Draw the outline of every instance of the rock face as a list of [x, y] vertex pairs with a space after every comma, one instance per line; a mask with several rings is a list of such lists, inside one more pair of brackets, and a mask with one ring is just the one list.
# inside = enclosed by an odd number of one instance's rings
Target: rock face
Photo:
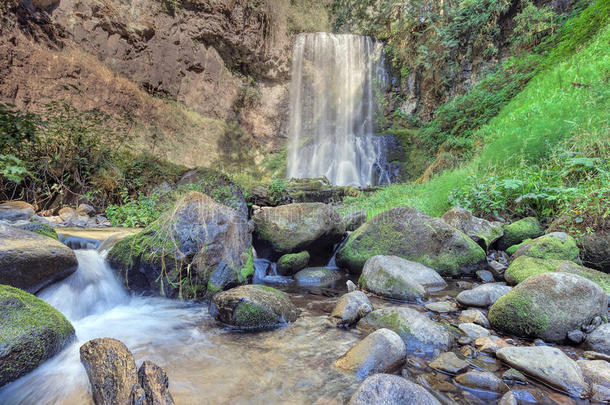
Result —
[[568, 260], [580, 263], [579, 252], [576, 242], [572, 237], [565, 233], [561, 232], [555, 232], [539, 237], [521, 245], [511, 257], [511, 261], [521, 256], [527, 256], [546, 259]]
[[169, 383], [168, 378], [165, 372], [162, 368], [147, 360], [143, 362], [138, 371], [138, 382], [145, 395], [145, 405], [173, 405], [174, 403], [173, 397], [169, 391]]
[[470, 237], [484, 249], [486, 249], [500, 238], [504, 234], [501, 223], [493, 223], [480, 218], [474, 217], [470, 211], [457, 207], [446, 212], [441, 218], [447, 224], [461, 231]]
[[589, 349], [598, 352], [603, 353], [610, 356], [610, 323], [604, 323], [591, 332], [585, 339], [585, 346]]
[[299, 311], [292, 303], [287, 294], [270, 287], [258, 285], [245, 285], [226, 291], [217, 294], [213, 297], [211, 311], [218, 320], [224, 323], [240, 329], [262, 329], [284, 325], [289, 322], [293, 322], [297, 319]]
[[381, 296], [393, 299], [405, 301], [418, 302], [427, 297], [428, 293], [424, 285], [419, 282], [419, 280], [430, 281], [433, 285], [436, 280], [437, 285], [445, 282], [435, 271], [415, 262], [411, 262], [395, 256], [373, 256], [366, 262], [358, 282], [361, 287], [366, 290]]
[[331, 285], [343, 277], [343, 272], [335, 268], [323, 267], [310, 267], [302, 270], [295, 274], [294, 278], [299, 285], [314, 286], [326, 287]]
[[448, 225], [438, 218], [432, 218], [410, 207], [398, 207], [377, 215], [352, 233], [343, 247], [337, 253], [337, 264], [357, 274], [361, 273], [365, 263], [370, 258], [377, 255], [394, 255], [423, 264], [436, 270], [442, 275], [457, 275], [473, 270], [485, 261], [485, 252], [473, 241], [460, 231]]
[[520, 243], [527, 239], [532, 239], [540, 236], [544, 234], [544, 230], [537, 219], [533, 217], [527, 217], [510, 224], [503, 227], [504, 232], [504, 236], [499, 240], [498, 245], [499, 249], [505, 250], [509, 247]]
[[565, 340], [569, 332], [591, 325], [595, 318], [605, 316], [607, 309], [607, 295], [600, 286], [582, 277], [567, 273], [546, 273], [527, 278], [508, 293], [499, 299], [491, 308], [488, 315], [490, 323], [494, 328], [504, 332], [525, 337], [538, 337], [548, 341], [561, 342]]
[[373, 404], [380, 405], [440, 405], [440, 402], [425, 389], [421, 386], [396, 375], [384, 374], [376, 374], [367, 378], [359, 387], [350, 399], [349, 405], [369, 405]]
[[421, 313], [414, 309], [403, 307], [391, 307], [376, 310], [370, 313], [358, 322], [358, 328], [366, 332], [370, 332], [382, 328], [387, 328], [397, 333], [405, 342], [408, 353], [421, 352], [428, 354], [433, 353], [435, 349], [446, 350], [450, 349], [454, 342], [455, 338], [448, 328], [438, 323], [431, 320]]
[[52, 283], [63, 279], [76, 271], [78, 264], [76, 257], [73, 251], [55, 239], [35, 233], [0, 224], [0, 284], [7, 284], [22, 289], [31, 293], [35, 293]]
[[341, 217], [332, 206], [321, 203], [297, 203], [274, 207], [267, 207], [256, 212], [253, 216], [255, 227], [255, 249], [261, 256], [276, 256], [288, 253], [298, 252], [303, 250], [314, 251], [318, 250], [327, 251], [336, 243], [340, 241], [345, 233], [345, 226]]
[[30, 294], [19, 289], [4, 285], [0, 285], [0, 365], [0, 387], [26, 374], [34, 369], [40, 364], [60, 351], [74, 339], [74, 329], [68, 320], [58, 311], [43, 301]]
[[35, 210], [33, 206], [25, 202], [21, 201], [9, 201], [4, 203], [0, 204], [0, 220], [12, 222], [15, 221], [28, 220], [35, 214]]
[[499, 349], [496, 353], [496, 356], [511, 366], [533, 377], [558, 389], [566, 392], [573, 396], [580, 397], [586, 393], [587, 385], [583, 377], [581, 370], [575, 361], [572, 360], [559, 349], [547, 346], [536, 346], [534, 347], [508, 347]]
[[309, 253], [305, 251], [297, 253], [282, 255], [277, 262], [277, 271], [279, 275], [289, 276], [307, 267], [310, 257]]
[[407, 353], [405, 345], [401, 338], [394, 332], [388, 329], [381, 328], [375, 331], [354, 346], [334, 363], [336, 366], [344, 370], [355, 372], [358, 377], [364, 378], [372, 374], [392, 371], [399, 367], [404, 361]]
[[329, 317], [329, 320], [333, 325], [341, 327], [346, 327], [354, 324], [361, 318], [373, 311], [373, 307], [368, 298], [362, 291], [352, 291], [340, 297]]
[[126, 287], [133, 291], [159, 294], [174, 297], [180, 292], [180, 284], [184, 285], [182, 296], [191, 297], [213, 294], [224, 289], [244, 283], [254, 273], [251, 250], [251, 234], [247, 221], [233, 209], [217, 203], [203, 194], [193, 192], [176, 203], [173, 210], [168, 211], [157, 222], [138, 234], [121, 240], [114, 245], [108, 255], [108, 260], [112, 267], [118, 270]]
[[466, 306], [487, 307], [495, 302], [502, 296], [511, 291], [511, 287], [499, 284], [491, 284], [491, 283], [476, 287], [470, 290], [462, 291], [457, 295], [456, 299], [461, 305]]

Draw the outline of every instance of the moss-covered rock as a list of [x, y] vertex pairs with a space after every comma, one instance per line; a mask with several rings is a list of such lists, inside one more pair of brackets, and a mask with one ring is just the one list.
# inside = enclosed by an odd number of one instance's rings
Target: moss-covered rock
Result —
[[441, 219], [449, 225], [465, 233], [481, 246], [485, 250], [503, 236], [503, 230], [500, 222], [490, 222], [484, 219], [474, 217], [470, 211], [459, 207], [456, 207], [444, 213]]
[[590, 325], [595, 317], [606, 315], [607, 305], [607, 295], [599, 285], [577, 275], [568, 273], [556, 273], [552, 272], [531, 276], [496, 301], [492, 306], [489, 312], [488, 317], [492, 327], [503, 332], [524, 337], [539, 338], [554, 342], [563, 342], [570, 331], [577, 330]]
[[311, 268], [306, 268], [298, 272], [294, 275], [294, 278], [299, 285], [311, 286], [326, 287], [330, 286], [334, 283], [342, 278], [344, 274], [343, 272], [336, 268], [322, 267], [309, 267]]
[[521, 256], [527, 256], [546, 259], [569, 260], [580, 264], [579, 251], [575, 239], [563, 232], [553, 232], [534, 239], [527, 243], [521, 245], [511, 257], [511, 261]]
[[287, 294], [271, 287], [259, 285], [245, 285], [216, 294], [212, 300], [211, 312], [219, 321], [240, 329], [264, 329], [283, 325], [289, 322], [293, 322], [297, 319], [299, 311], [291, 302]]
[[277, 270], [278, 274], [286, 276], [292, 275], [300, 270], [304, 269], [307, 265], [310, 259], [310, 255], [307, 251], [303, 251], [298, 253], [287, 254], [280, 257], [277, 262]]
[[532, 241], [532, 240], [533, 239], [529, 238], [527, 239], [526, 239], [520, 243], [513, 245], [507, 248], [506, 249], [506, 253], [508, 253], [510, 255], [514, 254], [521, 246], [526, 244]]
[[74, 329], [68, 320], [58, 311], [40, 299], [19, 289], [4, 285], [0, 285], [0, 387], [26, 374], [34, 369], [40, 364], [62, 350], [74, 337]]
[[526, 239], [532, 239], [540, 236], [544, 234], [544, 230], [539, 221], [534, 217], [527, 217], [512, 223], [503, 227], [504, 235], [498, 242], [498, 249], [504, 250], [513, 245], [520, 243]]
[[526, 256], [521, 256], [511, 263], [505, 273], [505, 278], [508, 284], [515, 285], [534, 275], [552, 272], [565, 272], [579, 275], [592, 281], [600, 285], [606, 293], [610, 294], [610, 275], [599, 271], [582, 266], [568, 260], [543, 259]]
[[486, 256], [482, 248], [466, 235], [437, 218], [430, 217], [410, 207], [398, 207], [377, 215], [352, 233], [343, 247], [337, 253], [337, 264], [356, 274], [361, 273], [367, 259], [377, 255], [392, 255], [423, 264], [434, 269], [443, 275], [457, 275], [471, 271], [484, 263]]
[[28, 231], [36, 233], [40, 235], [49, 237], [59, 241], [58, 235], [54, 229], [50, 226], [39, 222], [34, 221], [26, 224], [17, 226], [17, 228]]

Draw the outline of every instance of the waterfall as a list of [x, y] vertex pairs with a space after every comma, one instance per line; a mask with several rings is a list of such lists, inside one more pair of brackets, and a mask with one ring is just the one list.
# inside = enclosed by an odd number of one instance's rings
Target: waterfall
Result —
[[362, 186], [389, 183], [389, 177], [385, 168], [385, 156], [384, 138], [376, 135], [374, 118], [377, 108], [375, 97], [375, 86], [383, 87], [387, 82], [387, 75], [383, 67], [383, 56], [382, 45], [368, 37], [345, 34], [310, 33], [298, 35], [294, 46], [290, 103], [291, 114], [289, 127], [288, 178], [309, 178], [325, 176], [332, 184]]

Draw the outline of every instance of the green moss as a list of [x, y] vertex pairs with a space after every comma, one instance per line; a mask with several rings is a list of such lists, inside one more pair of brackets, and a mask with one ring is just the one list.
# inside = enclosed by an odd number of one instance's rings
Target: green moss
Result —
[[518, 249], [520, 247], [525, 244], [529, 243], [533, 239], [529, 238], [522, 242], [511, 246], [507, 248], [506, 247], [506, 252], [510, 255], [514, 254]]
[[288, 298], [287, 294], [277, 289], [268, 286], [262, 285], [256, 285], [255, 287], [261, 290], [272, 293], [280, 298], [284, 299]]
[[532, 297], [520, 292], [515, 291], [511, 291], [500, 298], [491, 306], [488, 316], [490, 322], [493, 327], [506, 333], [514, 334], [525, 337], [533, 337], [540, 336], [544, 331], [550, 327], [550, 322], [548, 316], [538, 307], [534, 305]]
[[309, 253], [306, 251], [302, 251], [302, 252], [284, 255], [279, 258], [277, 262], [277, 269], [280, 274], [284, 274], [293, 273], [306, 267], [309, 261], [310, 257]]
[[522, 242], [527, 239], [532, 239], [543, 235], [544, 231], [537, 218], [533, 217], [527, 217], [510, 224], [503, 227], [504, 231], [504, 235], [500, 242], [500, 248], [505, 249], [509, 247]]
[[523, 255], [545, 259], [553, 259], [579, 261], [579, 250], [575, 240], [570, 236], [566, 234], [561, 235], [553, 234], [548, 234], [535, 239], [528, 243], [521, 246], [515, 253], [516, 256]]
[[246, 282], [249, 278], [253, 276], [255, 271], [254, 266], [253, 256], [252, 249], [252, 245], [244, 255], [246, 255], [246, 259], [244, 261], [244, 266], [238, 271], [237, 278], [239, 282]]
[[235, 326], [244, 327], [256, 327], [268, 325], [276, 323], [276, 316], [272, 311], [247, 301], [245, 301], [238, 304], [238, 306], [234, 309], [233, 316]]

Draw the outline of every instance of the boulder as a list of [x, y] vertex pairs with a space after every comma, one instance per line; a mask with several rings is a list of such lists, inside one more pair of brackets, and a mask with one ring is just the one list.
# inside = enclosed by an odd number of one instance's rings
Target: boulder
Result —
[[367, 378], [359, 387], [350, 399], [349, 405], [440, 405], [440, 402], [423, 387], [396, 375], [386, 374], [376, 374]]
[[471, 371], [458, 375], [454, 380], [459, 384], [466, 387], [476, 389], [494, 392], [502, 394], [508, 391], [509, 387], [498, 377], [492, 373], [487, 371]]
[[360, 211], [351, 212], [343, 217], [346, 227], [346, 231], [354, 231], [365, 223], [367, 218], [367, 213], [363, 210], [358, 210]]
[[597, 352], [603, 353], [610, 356], [610, 323], [604, 323], [592, 331], [585, 339], [585, 346], [590, 350]]
[[147, 360], [143, 362], [138, 371], [138, 379], [139, 385], [144, 393], [145, 401], [143, 404], [148, 405], [173, 405], [174, 403], [173, 397], [169, 391], [169, 381], [165, 371], [160, 367]]
[[610, 273], [610, 230], [604, 231], [597, 231], [591, 234], [585, 234], [579, 239], [579, 243], [581, 251], [581, 255], [583, 262], [586, 266], [591, 267], [606, 273]]
[[474, 217], [470, 211], [457, 207], [446, 212], [441, 218], [447, 224], [461, 231], [470, 237], [484, 249], [486, 249], [498, 240], [503, 234], [502, 224], [498, 222], [490, 222], [480, 218]]
[[582, 266], [568, 260], [544, 259], [526, 256], [520, 256], [511, 263], [505, 273], [506, 282], [511, 285], [515, 285], [534, 275], [552, 272], [565, 272], [579, 275], [592, 281], [600, 285], [606, 292], [610, 294], [610, 275], [605, 273]]
[[474, 309], [468, 309], [470, 310], [465, 310], [461, 312], [458, 319], [460, 322], [473, 323], [480, 325], [486, 328], [491, 327], [487, 318], [480, 310]]
[[298, 272], [294, 275], [294, 278], [299, 285], [323, 287], [328, 287], [343, 277], [343, 272], [336, 268], [324, 267], [309, 267], [311, 268], [306, 268]]
[[277, 274], [285, 276], [290, 276], [303, 269], [307, 267], [310, 257], [309, 253], [307, 251], [303, 251], [298, 253], [286, 254], [280, 257], [277, 262]]
[[399, 257], [393, 256], [372, 256], [366, 263], [361, 274], [358, 282], [361, 288], [387, 298], [405, 301], [419, 302], [427, 297], [428, 293], [426, 289], [418, 280], [423, 279], [430, 281], [430, 273], [439, 278], [440, 282], [444, 283], [441, 277], [435, 271], [417, 263], [408, 261]]
[[603, 360], [578, 360], [577, 363], [583, 373], [586, 382], [588, 382], [591, 388], [592, 394], [591, 400], [602, 402], [610, 402], [610, 363]]
[[296, 320], [300, 312], [292, 303], [287, 294], [270, 287], [259, 285], [245, 285], [236, 288], [218, 293], [213, 297], [210, 312], [221, 322], [240, 329], [265, 329], [280, 326]]
[[579, 252], [575, 239], [563, 232], [554, 232], [531, 240], [531, 241], [521, 245], [511, 256], [511, 261], [521, 256], [527, 256], [545, 259], [569, 260], [575, 262], [580, 263]]
[[345, 224], [336, 210], [330, 205], [319, 203], [297, 203], [274, 207], [266, 207], [253, 214], [255, 229], [254, 238], [256, 251], [263, 256], [276, 257], [283, 254], [297, 252], [305, 250], [312, 251], [332, 251], [332, 246], [340, 241], [345, 233]]
[[460, 304], [464, 306], [487, 307], [495, 302], [502, 296], [511, 291], [511, 287], [495, 283], [491, 283], [487, 284], [481, 285], [470, 290], [462, 291], [457, 295], [456, 299]]
[[488, 315], [489, 320], [494, 329], [524, 337], [541, 338], [547, 341], [556, 342], [563, 342], [570, 331], [588, 326], [598, 317], [605, 316], [607, 309], [607, 295], [600, 286], [580, 276], [568, 273], [546, 273], [530, 277], [515, 287], [508, 293], [499, 299], [491, 308]]
[[468, 368], [469, 367], [469, 363], [462, 359], [458, 357], [455, 353], [451, 352], [443, 352], [428, 365], [432, 368], [444, 372], [452, 374], [456, 374]]
[[22, 290], [6, 285], [0, 285], [0, 387], [28, 373], [63, 349], [73, 340], [75, 333], [71, 324], [61, 313], [42, 300]]
[[564, 354], [560, 349], [548, 346], [535, 346], [531, 347], [507, 347], [499, 349], [496, 353], [497, 358], [502, 360], [511, 366], [551, 386], [577, 397], [583, 396], [587, 390], [587, 384], [584, 379], [582, 372], [577, 363]]
[[22, 201], [8, 201], [0, 204], [0, 220], [3, 221], [15, 222], [16, 221], [28, 221], [35, 214], [35, 210], [32, 205]]
[[429, 319], [422, 313], [414, 309], [405, 307], [390, 307], [376, 310], [370, 313], [358, 322], [358, 328], [368, 333], [378, 329], [385, 328], [389, 329], [397, 333], [405, 342], [408, 354], [416, 352], [420, 353], [430, 354], [437, 350], [449, 350], [455, 342], [455, 336], [453, 331], [448, 327]]
[[458, 328], [468, 337], [473, 338], [486, 337], [490, 336], [490, 332], [483, 327], [473, 323], [459, 323]]
[[336, 326], [349, 326], [354, 324], [361, 318], [374, 310], [368, 298], [362, 291], [352, 291], [340, 297], [330, 315], [329, 321]]
[[391, 330], [382, 328], [370, 334], [350, 349], [334, 363], [336, 366], [344, 370], [354, 372], [359, 378], [365, 378], [372, 374], [383, 372], [390, 372], [397, 369], [405, 360], [406, 354], [406, 347], [400, 336]]
[[462, 232], [448, 225], [438, 218], [432, 218], [410, 207], [398, 207], [382, 213], [374, 217], [351, 234], [345, 244], [339, 249], [336, 259], [339, 266], [344, 267], [357, 274], [361, 273], [366, 261], [370, 258], [377, 255], [392, 255], [423, 264], [436, 270], [443, 275], [456, 275], [472, 271], [485, 262], [485, 252], [475, 242]]
[[108, 262], [120, 273], [121, 279], [127, 288], [133, 291], [176, 297], [181, 293], [186, 298], [200, 297], [206, 294], [210, 296], [219, 291], [247, 282], [254, 272], [251, 244], [251, 231], [247, 221], [234, 210], [198, 192], [192, 192], [176, 202], [173, 208], [164, 214], [161, 218], [139, 233], [118, 241], [108, 253]]
[[498, 248], [501, 250], [505, 250], [509, 247], [518, 244], [527, 239], [532, 239], [540, 236], [544, 234], [544, 230], [537, 219], [534, 217], [526, 217], [511, 224], [503, 226], [504, 235], [498, 242]]
[[4, 225], [0, 225], [0, 284], [7, 284], [22, 289], [31, 293], [36, 293], [46, 286], [63, 279], [75, 272], [78, 266], [77, 260], [73, 251], [58, 241], [50, 237]]

